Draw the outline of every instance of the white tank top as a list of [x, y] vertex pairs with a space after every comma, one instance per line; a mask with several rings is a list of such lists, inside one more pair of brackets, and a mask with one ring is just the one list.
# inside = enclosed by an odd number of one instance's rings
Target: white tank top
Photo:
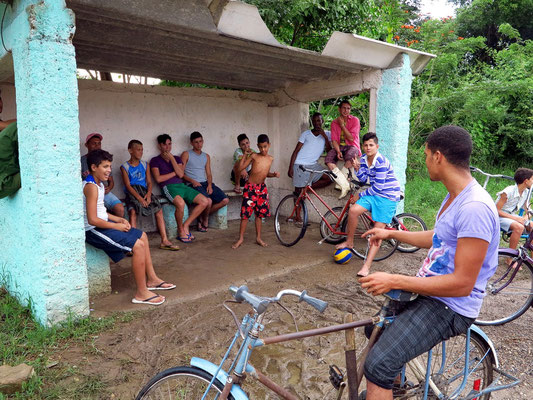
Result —
[[[98, 185], [95, 181], [93, 175], [88, 175], [83, 182], [83, 188], [88, 184], [92, 184], [96, 185], [98, 189], [97, 208], [97, 217], [106, 221], [108, 221], [108, 215], [104, 203], [105, 190], [102, 182]], [[84, 194], [84, 204], [83, 202], [84, 210], [84, 221], [85, 231], [96, 228], [88, 223], [87, 214], [86, 202], [88, 202]]]

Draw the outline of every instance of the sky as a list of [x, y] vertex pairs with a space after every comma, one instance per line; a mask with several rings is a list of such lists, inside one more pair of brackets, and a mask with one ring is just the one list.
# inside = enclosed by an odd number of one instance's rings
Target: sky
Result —
[[423, 15], [427, 15], [434, 19], [446, 17], [451, 16], [455, 16], [454, 7], [453, 5], [449, 3], [445, 0], [421, 0], [421, 12]]

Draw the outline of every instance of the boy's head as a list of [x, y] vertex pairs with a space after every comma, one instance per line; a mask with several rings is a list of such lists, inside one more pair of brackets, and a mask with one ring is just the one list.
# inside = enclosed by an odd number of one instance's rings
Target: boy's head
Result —
[[101, 149], [101, 142], [103, 138], [101, 134], [97, 133], [91, 133], [86, 137], [85, 144], [88, 150], [88, 152], [92, 152], [92, 151]]
[[261, 155], [267, 155], [270, 147], [269, 137], [265, 134], [260, 134], [258, 137], [257, 142], [258, 148]]
[[250, 148], [250, 143], [249, 139], [246, 134], [242, 133], [243, 134], [238, 135], [237, 140], [238, 140], [238, 144], [242, 151], [245, 152]]
[[436, 168], [439, 160], [442, 155], [449, 164], [459, 169], [469, 170], [470, 158], [472, 151], [472, 141], [469, 133], [464, 129], [458, 126], [448, 125], [439, 128], [429, 135], [426, 141], [426, 165], [430, 174], [430, 179], [432, 179], [432, 171], [434, 171], [435, 178], [438, 179], [435, 173], [437, 173]]
[[204, 142], [203, 137], [200, 132], [195, 131], [190, 134], [190, 142], [194, 150], [199, 151], [201, 151]]
[[350, 115], [351, 109], [351, 105], [349, 101], [348, 100], [344, 100], [340, 102], [339, 107], [339, 113], [341, 116], [346, 117], [349, 115]]
[[166, 152], [170, 152], [172, 148], [172, 141], [171, 137], [167, 134], [162, 134], [158, 136], [157, 137], [158, 146], [159, 148], [161, 153]]
[[312, 116], [312, 120], [311, 118], [313, 128], [315, 129], [319, 129], [322, 127], [323, 123], [323, 118], [321, 113], [317, 112], [315, 112]]
[[363, 150], [367, 156], [374, 156], [377, 152], [379, 148], [379, 141], [377, 136], [376, 133], [372, 132], [368, 132], [362, 137], [363, 149]]
[[106, 182], [111, 172], [111, 165], [113, 157], [110, 153], [106, 151], [101, 149], [97, 149], [88, 153], [87, 158], [87, 165], [88, 163], [90, 173], [95, 177]]
[[533, 171], [532, 169], [524, 168], [518, 168], [514, 174], [514, 178], [515, 182], [519, 185], [525, 182], [525, 181], [529, 181], [527, 186], [529, 189], [532, 185], [533, 181], [532, 176], [533, 178]]
[[131, 157], [137, 160], [141, 160], [143, 153], [143, 144], [139, 140], [133, 139], [128, 144], [128, 152], [130, 153]]

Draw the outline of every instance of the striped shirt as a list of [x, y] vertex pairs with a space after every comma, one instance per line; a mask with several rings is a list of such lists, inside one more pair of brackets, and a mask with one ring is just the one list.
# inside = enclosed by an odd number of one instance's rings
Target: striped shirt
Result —
[[378, 152], [375, 156], [372, 165], [368, 166], [367, 161], [367, 154], [363, 155], [360, 160], [361, 164], [357, 174], [357, 179], [362, 182], [368, 182], [371, 186], [359, 194], [361, 197], [369, 195], [372, 196], [380, 196], [395, 201], [400, 201], [400, 186], [389, 160]]

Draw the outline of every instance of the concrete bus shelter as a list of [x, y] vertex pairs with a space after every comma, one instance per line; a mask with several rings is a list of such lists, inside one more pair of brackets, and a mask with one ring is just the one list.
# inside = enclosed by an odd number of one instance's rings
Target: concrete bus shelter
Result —
[[[126, 147], [129, 140], [135, 138], [144, 142], [144, 159], [158, 155], [155, 136], [168, 132], [173, 138], [174, 154], [187, 149], [189, 133], [197, 129], [204, 135], [206, 152], [211, 155], [215, 182], [224, 189], [232, 188], [228, 178], [238, 133], [247, 133], [253, 143], [261, 132], [269, 135], [275, 161], [273, 169], [281, 172], [281, 179], [269, 181], [272, 206], [292, 190], [292, 182], [286, 175], [289, 159], [300, 133], [308, 127], [309, 102], [370, 91], [370, 113], [369, 130], [376, 131], [380, 139], [380, 150], [391, 160], [400, 181], [404, 186], [409, 125], [409, 108], [412, 76], [421, 72], [433, 55], [346, 33], [334, 32], [321, 54], [280, 44], [262, 21], [256, 8], [238, 1], [216, 0], [16, 0], [0, 2], [2, 25], [0, 53], [0, 82], [4, 103], [3, 119], [17, 117], [22, 188], [16, 194], [0, 200], [0, 283], [22, 302], [31, 301], [36, 319], [46, 325], [64, 320], [69, 312], [81, 317], [89, 314], [89, 296], [109, 289], [109, 262], [103, 253], [86, 246], [84, 240], [82, 196], [79, 155], [85, 153], [83, 142], [88, 133], [99, 132], [103, 135], [103, 148], [114, 154], [115, 195], [123, 197], [118, 166], [129, 158]], [[207, 84], [232, 90], [164, 87], [77, 79], [77, 68], [81, 68], [147, 76], [184, 82]]]

